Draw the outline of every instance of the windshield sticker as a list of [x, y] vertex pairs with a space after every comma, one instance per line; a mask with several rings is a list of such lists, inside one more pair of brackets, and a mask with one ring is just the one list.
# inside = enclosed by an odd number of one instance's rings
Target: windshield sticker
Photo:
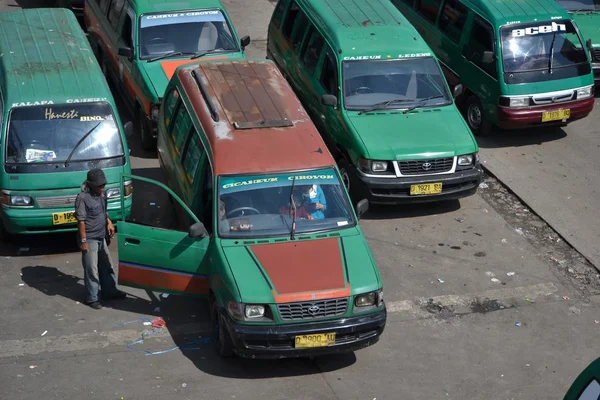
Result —
[[543, 25], [530, 27], [519, 29], [512, 29], [512, 37], [522, 37], [528, 35], [536, 35], [541, 34], [552, 33], [556, 32], [560, 30], [561, 31], [566, 32], [566, 24], [558, 24], [552, 21], [551, 25]]
[[27, 162], [47, 162], [51, 161], [57, 157], [54, 151], [43, 150], [35, 149], [30, 149], [30, 148], [26, 150], [25, 158]]
[[79, 116], [78, 112], [74, 109], [72, 109], [69, 111], [65, 111], [61, 113], [54, 113], [52, 108], [46, 108], [45, 111], [45, 119], [47, 120], [60, 119], [73, 119], [78, 117]]
[[377, 60], [381, 59], [382, 56], [381, 55], [378, 55], [374, 56], [347, 56], [342, 59], [344, 60]]
[[104, 117], [100, 116], [81, 116], [80, 119], [80, 121], [84, 122], [95, 121], [104, 121], [105, 119]]
[[220, 178], [220, 188], [222, 193], [229, 193], [248, 190], [261, 189], [276, 187], [290, 187], [295, 179], [295, 185], [320, 184], [320, 185], [327, 184], [339, 185], [339, 181], [333, 169], [323, 170], [325, 171], [303, 173], [297, 174], [284, 174], [266, 177], [262, 176], [248, 177], [224, 177]]
[[12, 107], [18, 107], [31, 106], [48, 105], [52, 105], [55, 103], [54, 102], [50, 100], [46, 101], [44, 99], [44, 101], [24, 102], [22, 102], [12, 103]]
[[[376, 55], [372, 56], [349, 56], [343, 57], [343, 61], [354, 60], [378, 60], [382, 59], [382, 55]], [[400, 54], [395, 57], [400, 59], [407, 58], [430, 57], [432, 53], [407, 53], [403, 54]], [[388, 59], [393, 58], [391, 55], [388, 55], [384, 58]]]
[[224, 22], [225, 18], [221, 11], [217, 10], [207, 10], [205, 11], [186, 12], [176, 13], [160, 14], [146, 15], [142, 17], [140, 27], [143, 28], [161, 25], [176, 24], [181, 24], [193, 22], [205, 22], [209, 21], [214, 22]]
[[[66, 103], [83, 103], [92, 102], [107, 101], [107, 99], [106, 97], [102, 97], [100, 98], [92, 98], [72, 99], [68, 99], [67, 98]], [[53, 104], [55, 103], [51, 103], [49, 104]]]

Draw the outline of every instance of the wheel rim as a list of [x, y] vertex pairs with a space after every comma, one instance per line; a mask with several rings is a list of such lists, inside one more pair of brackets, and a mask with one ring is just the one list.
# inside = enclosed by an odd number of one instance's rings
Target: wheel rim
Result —
[[482, 113], [480, 108], [475, 104], [470, 104], [467, 112], [469, 125], [474, 129], [479, 129], [481, 125], [482, 121]]
[[342, 180], [343, 183], [346, 188], [347, 191], [351, 190], [350, 189], [350, 180], [348, 172], [343, 168], [341, 169], [340, 169]]

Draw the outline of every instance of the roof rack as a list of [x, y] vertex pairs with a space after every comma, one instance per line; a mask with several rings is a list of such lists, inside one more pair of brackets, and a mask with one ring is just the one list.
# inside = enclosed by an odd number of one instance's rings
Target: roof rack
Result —
[[294, 125], [293, 122], [287, 119], [282, 120], [266, 120], [255, 122], [256, 121], [250, 122], [234, 122], [233, 125], [236, 129], [247, 129], [268, 128], [289, 127]]
[[219, 116], [212, 100], [208, 94], [205, 86], [195, 70], [192, 70], [191, 74], [195, 80], [199, 87], [203, 97], [207, 104], [209, 108], [212, 119], [216, 122], [220, 121], [219, 120]]

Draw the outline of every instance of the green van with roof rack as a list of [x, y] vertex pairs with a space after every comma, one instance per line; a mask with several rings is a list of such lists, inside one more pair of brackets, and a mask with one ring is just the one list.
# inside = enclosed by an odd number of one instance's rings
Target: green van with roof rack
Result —
[[494, 126], [503, 129], [519, 129], [537, 126], [564, 125], [587, 116], [592, 111], [594, 103], [594, 80], [589, 50], [573, 18], [554, 0], [525, 0], [517, 2], [510, 0], [390, 0], [413, 24], [432, 48], [443, 67], [450, 86], [461, 84], [465, 90], [457, 102], [473, 132], [482, 135], [489, 134]]
[[250, 36], [239, 38], [226, 10], [219, 0], [185, 0], [176, 2], [147, 0], [85, 0], [84, 19], [96, 57], [108, 79], [112, 80], [134, 117], [144, 150], [156, 150], [156, 144], [159, 109], [167, 84], [178, 65], [212, 59], [236, 59], [245, 58], [244, 49], [250, 42]]
[[[1, 12], [0, 37], [0, 117], [1, 124], [0, 179], [1, 200], [0, 215], [0, 236], [71, 231], [78, 229], [74, 215], [74, 202], [88, 171], [94, 167], [103, 168], [107, 179], [108, 214], [116, 222], [129, 215], [131, 209], [132, 189], [131, 182], [126, 182], [122, 192], [120, 186], [121, 174], [131, 172], [126, 136], [132, 131], [131, 123], [122, 125], [113, 99], [105, 79], [95, 59], [86, 36], [72, 11], [66, 9], [44, 8]], [[119, 205], [123, 195], [125, 208]]]
[[596, 85], [600, 84], [600, 0], [556, 0], [572, 17], [576, 23], [582, 34], [582, 37], [586, 40], [586, 44], [591, 48], [592, 63], [595, 81]]
[[[348, 190], [355, 199], [366, 198], [372, 203], [391, 204], [456, 199], [474, 194], [482, 178], [476, 141], [454, 103], [453, 97], [439, 65], [430, 48], [404, 16], [387, 0], [278, 0], [268, 28], [267, 57], [273, 60], [283, 73], [315, 123], [337, 162]], [[458, 87], [454, 95], [461, 93]]]

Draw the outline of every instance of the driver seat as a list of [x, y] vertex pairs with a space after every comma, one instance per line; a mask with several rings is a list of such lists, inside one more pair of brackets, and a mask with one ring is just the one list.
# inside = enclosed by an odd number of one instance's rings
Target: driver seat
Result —
[[211, 22], [205, 22], [199, 36], [198, 45], [198, 51], [202, 51], [209, 50], [216, 48], [217, 43], [218, 39], [218, 31], [215, 25]]

